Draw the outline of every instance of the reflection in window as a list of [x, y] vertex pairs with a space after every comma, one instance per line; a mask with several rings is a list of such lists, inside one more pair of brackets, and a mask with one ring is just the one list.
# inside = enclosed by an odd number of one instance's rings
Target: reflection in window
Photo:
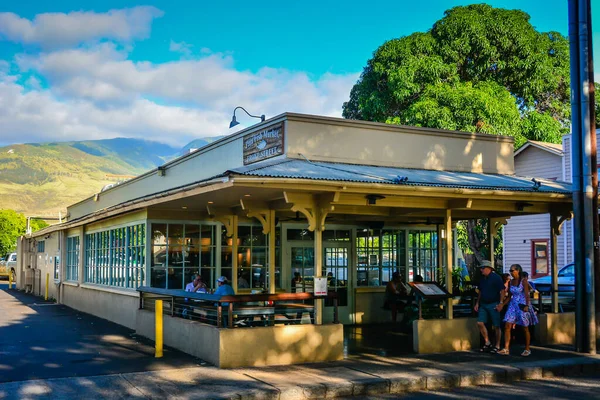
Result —
[[409, 232], [409, 242], [408, 246], [409, 266], [413, 270], [414, 276], [418, 275], [422, 276], [425, 281], [436, 281], [438, 277], [437, 275], [438, 264], [437, 231], [413, 230]]
[[[268, 235], [262, 234], [262, 225], [240, 225], [238, 228], [238, 239], [240, 244], [238, 247], [238, 278], [243, 282], [248, 283], [249, 288], [267, 290], [269, 286], [268, 265]], [[280, 235], [280, 228], [276, 228], [275, 235], [275, 288], [281, 288], [281, 259], [280, 248], [281, 244]], [[231, 269], [231, 262], [228, 261], [229, 268]], [[231, 254], [231, 247], [227, 249]]]
[[151, 287], [174, 289], [183, 289], [186, 283], [192, 282], [194, 276], [199, 273], [208, 287], [215, 288], [216, 277], [215, 264], [216, 244], [215, 237], [216, 227], [212, 225], [192, 224], [174, 224], [152, 223], [152, 248]]
[[390, 280], [393, 272], [398, 271], [404, 275], [405, 259], [405, 230], [381, 229], [359, 229], [357, 232], [356, 247], [357, 255], [357, 286], [383, 286]]

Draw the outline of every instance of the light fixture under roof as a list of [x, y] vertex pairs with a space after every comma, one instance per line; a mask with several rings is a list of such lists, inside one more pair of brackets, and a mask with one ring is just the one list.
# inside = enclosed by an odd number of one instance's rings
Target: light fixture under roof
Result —
[[214, 204], [214, 202], [213, 201], [209, 201], [206, 203], [210, 204]]
[[244, 194], [244, 197], [251, 197], [251, 194]]

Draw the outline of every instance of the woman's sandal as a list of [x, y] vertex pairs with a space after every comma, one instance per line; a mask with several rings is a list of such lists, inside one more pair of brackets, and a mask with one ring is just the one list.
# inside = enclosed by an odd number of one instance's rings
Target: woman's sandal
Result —
[[504, 348], [500, 350], [495, 354], [503, 355], [504, 356], [508, 356], [510, 354], [508, 349]]
[[521, 356], [526, 357], [531, 355], [531, 351], [529, 350], [524, 350], [521, 354]]
[[485, 345], [478, 350], [481, 352], [489, 352], [493, 347], [491, 343], [489, 344], [483, 344]]
[[490, 351], [490, 353], [495, 354], [499, 352], [501, 350], [497, 347], [493, 346]]

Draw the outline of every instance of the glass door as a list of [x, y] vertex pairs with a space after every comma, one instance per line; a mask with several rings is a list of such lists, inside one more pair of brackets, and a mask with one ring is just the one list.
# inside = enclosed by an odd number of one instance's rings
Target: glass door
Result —
[[[353, 303], [349, 300], [352, 292], [349, 287], [351, 284], [349, 263], [351, 251], [350, 242], [342, 243], [337, 242], [329, 244], [326, 242], [324, 245], [324, 251], [323, 270], [327, 280], [329, 293], [334, 291], [337, 295], [339, 321], [344, 324], [351, 324], [350, 317], [351, 311], [349, 305]], [[323, 321], [327, 323], [333, 322], [333, 299], [326, 299], [325, 302], [324, 316]]]

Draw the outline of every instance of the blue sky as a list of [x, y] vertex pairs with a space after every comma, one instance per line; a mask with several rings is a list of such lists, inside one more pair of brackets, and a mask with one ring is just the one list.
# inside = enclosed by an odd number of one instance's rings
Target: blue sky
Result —
[[[22, 142], [97, 139], [111, 137], [140, 137], [181, 145], [195, 138], [229, 133], [227, 126], [233, 108], [241, 104], [252, 112], [272, 116], [287, 111], [341, 116], [341, 106], [373, 51], [386, 40], [428, 30], [450, 7], [479, 2], [446, 0], [412, 1], [336, 2], [307, 0], [300, 2], [265, 1], [261, 2], [103, 1], [39, 1], [4, 2], [0, 7], [0, 107], [0, 144]], [[558, 31], [567, 36], [567, 0], [548, 0], [508, 1], [486, 1], [496, 7], [519, 8], [530, 14], [532, 24], [540, 31]], [[595, 48], [599, 47], [600, 39], [595, 35]], [[255, 123], [240, 117], [240, 122]]]

